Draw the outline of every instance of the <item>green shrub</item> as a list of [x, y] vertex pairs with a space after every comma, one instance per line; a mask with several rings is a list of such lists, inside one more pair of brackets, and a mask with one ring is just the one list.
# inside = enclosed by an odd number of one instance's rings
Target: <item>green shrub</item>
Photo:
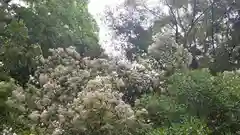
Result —
[[185, 73], [177, 73], [173, 75], [173, 76], [169, 78], [169, 82], [168, 91], [172, 97], [174, 97], [176, 101], [180, 104], [184, 104], [187, 106], [187, 110], [189, 114], [196, 116], [203, 117], [210, 115], [211, 111], [217, 108], [218, 108], [219, 102], [216, 96], [217, 92], [214, 88], [213, 84], [214, 80], [210, 73], [203, 70], [195, 71], [193, 71]]
[[212, 76], [208, 71], [204, 70], [197, 70], [184, 73], [176, 73], [168, 79], [167, 95], [156, 95], [158, 94], [147, 95], [141, 99], [141, 106], [147, 108], [148, 112], [148, 116], [151, 121], [155, 127], [167, 126], [171, 126], [177, 124], [182, 120], [183, 116], [193, 116], [199, 119], [206, 121], [208, 126], [213, 132], [213, 134], [226, 134], [225, 132], [236, 134], [239, 130], [240, 124], [240, 103], [239, 105], [240, 97], [240, 83], [240, 78], [239, 74], [229, 72], [221, 74], [215, 77]]
[[214, 80], [211, 75], [211, 74], [205, 71], [191, 71], [193, 72], [181, 73], [176, 73], [169, 78], [168, 82], [167, 94], [163, 95], [151, 94], [153, 95], [147, 95], [141, 99], [141, 106], [147, 108], [150, 120], [155, 126], [170, 125], [173, 123], [177, 123], [183, 118], [181, 117], [186, 115], [193, 116], [197, 116], [200, 118], [208, 119], [207, 118], [211, 113], [214, 109], [221, 108], [218, 106], [221, 106], [215, 96], [216, 95], [213, 84]]
[[41, 58], [42, 51], [40, 46], [37, 44], [29, 44], [29, 39], [28, 30], [23, 21], [12, 20], [10, 24], [5, 28], [4, 33], [9, 36], [5, 37], [0, 36], [0, 60], [3, 64], [1, 68], [4, 68], [5, 72], [6, 73], [13, 78], [20, 84], [23, 85], [28, 82], [29, 76], [29, 75], [33, 74], [37, 67], [39, 63], [39, 58]]
[[153, 124], [154, 127], [165, 126], [170, 126], [172, 122], [178, 122], [181, 120], [181, 116], [186, 114], [186, 105], [182, 104], [178, 104], [172, 97], [169, 97], [165, 95], [161, 95], [153, 94], [151, 95], [145, 95], [141, 100], [141, 106], [146, 108], [148, 111], [148, 117]]
[[4, 111], [6, 107], [5, 101], [6, 101], [9, 95], [10, 95], [12, 90], [13, 90], [14, 86], [14, 82], [12, 80], [10, 81], [0, 81], [0, 113]]
[[0, 132], [2, 129], [1, 130], [2, 126], [2, 125], [7, 123], [9, 119], [8, 114], [9, 114], [9, 110], [8, 107], [5, 102], [10, 94], [11, 94], [11, 92], [14, 88], [14, 84], [12, 80], [10, 81], [0, 81]]
[[193, 117], [189, 117], [191, 118], [185, 118], [181, 123], [173, 124], [171, 127], [167, 128], [167, 127], [155, 129], [146, 134], [148, 135], [207, 135], [211, 133], [211, 132], [208, 128], [206, 124], [202, 121]]
[[187, 73], [178, 73], [170, 77], [168, 90], [171, 96], [174, 97], [177, 103], [186, 105], [188, 114], [195, 116], [202, 119], [206, 119], [208, 121], [208, 125], [214, 132], [214, 134], [221, 134], [226, 131], [230, 130], [230, 132], [234, 133], [238, 132], [240, 124], [239, 117], [240, 119], [240, 103], [239, 105], [240, 97], [240, 90], [239, 92], [240, 85], [239, 83], [240, 79], [240, 75], [233, 73], [226, 73], [216, 76], [218, 77], [213, 77], [208, 71], [202, 70], [197, 70], [195, 71], [191, 71]]
[[240, 102], [239, 104], [240, 98], [240, 86], [239, 81], [240, 83], [240, 77], [238, 73], [232, 72], [223, 72], [225, 73], [219, 75], [215, 80], [215, 89], [219, 92], [217, 93], [216, 94], [217, 99], [218, 98], [222, 105], [222, 107], [220, 111], [218, 111], [222, 113], [220, 114], [218, 114], [218, 118], [216, 119], [215, 119], [214, 123], [217, 129], [217, 130], [221, 131], [222, 130], [228, 129], [231, 131], [229, 132], [235, 133], [239, 132], [240, 122]]

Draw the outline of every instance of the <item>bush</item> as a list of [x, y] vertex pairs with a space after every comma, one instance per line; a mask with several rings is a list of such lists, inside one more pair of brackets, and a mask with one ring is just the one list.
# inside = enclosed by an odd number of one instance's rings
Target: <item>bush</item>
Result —
[[139, 106], [145, 107], [148, 111], [149, 117], [153, 124], [157, 127], [164, 125], [170, 126], [173, 123], [177, 123], [181, 120], [183, 115], [195, 116], [206, 119], [217, 106], [214, 105], [217, 101], [214, 96], [215, 96], [213, 84], [213, 79], [212, 81], [211, 76], [208, 72], [202, 71], [194, 71], [192, 72], [180, 73], [176, 73], [172, 76], [171, 76], [167, 82], [168, 86], [165, 94], [158, 95], [157, 93], [151, 95], [147, 95], [141, 99], [141, 105]]
[[139, 106], [146, 108], [148, 112], [148, 117], [153, 125], [153, 127], [167, 126], [171, 126], [172, 123], [181, 121], [181, 116], [186, 114], [186, 105], [177, 103], [174, 99], [165, 95], [152, 94], [150, 95], [145, 95], [141, 100]]
[[176, 73], [169, 78], [167, 82], [168, 86], [166, 94], [157, 95], [157, 94], [147, 95], [140, 100], [140, 106], [145, 107], [148, 111], [148, 116], [151, 121], [154, 125], [154, 127], [169, 126], [179, 123], [184, 116], [196, 117], [207, 122], [207, 126], [213, 131], [213, 134], [222, 134], [226, 132], [236, 134], [239, 130], [238, 128], [240, 123], [239, 119], [240, 117], [239, 106], [240, 96], [239, 85], [240, 77], [238, 73], [226, 72], [215, 77], [212, 76], [208, 71], [204, 70], [197, 70], [183, 73]]
[[109, 135], [129, 135], [138, 133], [139, 129], [143, 129], [148, 126], [142, 117], [148, 112], [143, 108], [134, 110], [131, 106], [124, 101], [122, 97], [124, 95], [119, 91], [126, 86], [122, 79], [118, 77], [116, 72], [112, 72], [109, 67], [115, 65], [110, 65], [105, 59], [99, 59], [91, 60], [87, 58], [81, 58], [74, 48], [68, 48], [65, 50], [60, 48], [52, 50], [53, 55], [41, 62], [45, 63], [40, 67], [39, 66], [35, 76], [31, 78], [27, 88], [17, 87], [12, 93], [7, 102], [7, 104], [21, 112], [17, 118], [19, 122], [36, 131], [40, 134], [51, 134], [56, 135], [65, 134], [98, 135], [106, 134]]
[[3, 32], [7, 35], [6, 37], [0, 36], [0, 60], [3, 64], [4, 65], [0, 68], [4, 68], [5, 73], [6, 73], [13, 78], [20, 84], [23, 86], [29, 79], [29, 75], [33, 74], [37, 67], [39, 60], [40, 59], [42, 55], [42, 51], [39, 45], [37, 44], [30, 44], [29, 41], [28, 30], [25, 25], [25, 24], [22, 20], [18, 21], [14, 19], [13, 19], [10, 24], [6, 26], [5, 30]]
[[11, 81], [0, 81], [0, 125], [5, 123], [6, 119], [7, 121], [7, 117], [8, 111], [9, 111], [7, 106], [5, 102], [6, 100], [7, 102], [8, 96], [12, 95], [11, 94], [12, 89], [13, 90], [15, 85], [14, 84], [13, 80], [9, 80]]
[[193, 117], [189, 117], [191, 118], [185, 118], [182, 122], [177, 124], [173, 124], [171, 127], [167, 128], [168, 127], [163, 128], [155, 129], [146, 134], [149, 135], [208, 135], [212, 132], [208, 129], [207, 124], [202, 121]]
[[213, 77], [208, 71], [204, 70], [198, 70], [194, 71], [191, 71], [185, 74], [181, 73], [176, 74], [172, 76], [169, 80], [169, 86], [168, 90], [170, 94], [174, 97], [178, 103], [187, 105], [187, 111], [190, 115], [195, 116], [199, 118], [207, 120], [209, 126], [213, 130], [214, 134], [220, 134], [224, 132], [229, 130], [233, 133], [239, 132], [237, 127], [240, 127], [239, 115], [240, 103], [239, 105], [240, 96], [239, 85], [240, 77], [238, 74], [230, 73], [226, 73], [216, 76], [218, 77]]
[[218, 92], [214, 87], [213, 82], [214, 84], [214, 79], [209, 72], [207, 72], [203, 70], [195, 70], [197, 71], [192, 71], [184, 73], [177, 73], [173, 75], [173, 76], [169, 78], [169, 82], [168, 91], [173, 98], [180, 104], [188, 105], [187, 106], [187, 112], [194, 116], [205, 117], [209, 115], [210, 115], [211, 111], [218, 108], [219, 102], [216, 96]]
[[219, 75], [215, 80], [215, 89], [219, 92], [217, 93], [216, 94], [217, 99], [218, 98], [221, 103], [223, 107], [219, 111], [218, 117], [216, 118], [212, 124], [213, 124], [216, 126], [216, 130], [221, 131], [225, 131], [223, 130], [229, 129], [230, 131], [231, 132], [235, 134], [240, 131], [238, 127], [240, 126], [240, 102], [239, 104], [240, 98], [240, 83], [239, 85], [240, 79], [240, 74], [237, 72], [223, 72], [225, 73]]

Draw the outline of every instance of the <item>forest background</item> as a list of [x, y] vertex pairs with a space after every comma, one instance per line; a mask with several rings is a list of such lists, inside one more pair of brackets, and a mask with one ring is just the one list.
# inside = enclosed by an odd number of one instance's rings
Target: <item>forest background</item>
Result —
[[[97, 20], [89, 13], [89, 0], [23, 0], [25, 5], [15, 4], [10, 0], [0, 0], [0, 111], [0, 133], [4, 135], [100, 135], [181, 135], [192, 134], [197, 135], [220, 134], [235, 135], [240, 134], [240, 83], [240, 0], [158, 0], [153, 6], [149, 6], [149, 1], [139, 0], [125, 0], [114, 6], [107, 6]], [[101, 24], [107, 28], [107, 32], [108, 42], [98, 38]]]

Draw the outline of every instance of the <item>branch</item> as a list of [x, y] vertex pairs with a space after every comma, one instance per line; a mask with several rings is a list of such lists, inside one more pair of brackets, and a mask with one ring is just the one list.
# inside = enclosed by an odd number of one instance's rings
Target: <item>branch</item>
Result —
[[[173, 16], [175, 20], [176, 25], [179, 25], [181, 29], [185, 32], [186, 30], [183, 25], [181, 21], [182, 21], [180, 18], [180, 16], [178, 10], [177, 11], [177, 16], [174, 14], [173, 9], [170, 5], [171, 4], [167, 4], [169, 3], [165, 0], [166, 5], [167, 5], [170, 10], [170, 11]], [[179, 19], [180, 22], [178, 22]]]
[[170, 10], [171, 13], [174, 18], [175, 24], [176, 26], [178, 24], [177, 17], [176, 17], [172, 8], [167, 2], [168, 1], [165, 1], [167, 5]]
[[[194, 0], [193, 7], [193, 14], [192, 12], [193, 16], [192, 19], [192, 23], [193, 23], [196, 16], [196, 3], [197, 5], [196, 0]], [[195, 50], [193, 54], [193, 51], [192, 54], [195, 58], [196, 48], [196, 36], [195, 38], [196, 34], [196, 32], [195, 30], [193, 37], [194, 46]]]
[[[144, 5], [142, 6], [152, 14], [155, 16], [156, 16], [160, 19], [162, 16], [155, 12], [150, 9]], [[173, 27], [170, 23], [169, 26], [176, 31], [174, 28], [174, 25]]]
[[162, 17], [162, 16], [155, 12], [150, 9], [144, 5], [142, 6], [152, 14], [160, 18]]
[[177, 18], [179, 21], [180, 27], [184, 30], [182, 31], [186, 32], [186, 28], [185, 30], [183, 23], [182, 25], [182, 20], [180, 18], [179, 11], [177, 9], [177, 14], [178, 18]]
[[[165, 2], [169, 9], [171, 13], [174, 18], [175, 23], [176, 27], [176, 36], [175, 34], [176, 38], [175, 36], [177, 44], [178, 42], [178, 38], [179, 34], [178, 27], [179, 25], [180, 27], [184, 32], [184, 34], [186, 30], [185, 29], [182, 23], [180, 17], [179, 19], [180, 16], [178, 10], [177, 11], [177, 17], [174, 13], [173, 8], [169, 5], [167, 1], [165, 0]], [[179, 20], [181, 22], [178, 22], [178, 18]]]
[[189, 30], [188, 31], [186, 35], [187, 37], [191, 31], [192, 30], [194, 26], [206, 12], [210, 9], [211, 9], [211, 8], [214, 3], [213, 3], [201, 13], [192, 23]]

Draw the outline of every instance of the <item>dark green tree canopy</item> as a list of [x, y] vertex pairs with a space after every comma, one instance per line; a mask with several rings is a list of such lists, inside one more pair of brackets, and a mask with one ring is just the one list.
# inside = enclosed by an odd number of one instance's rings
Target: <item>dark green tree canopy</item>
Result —
[[[102, 50], [98, 43], [98, 28], [96, 22], [88, 11], [88, 1], [82, 0], [78, 1], [74, 0], [48, 0], [40, 1], [30, 0], [22, 1], [26, 5], [13, 4], [11, 0], [7, 1], [3, 0], [0, 3], [0, 36], [1, 54], [0, 58], [6, 68], [15, 79], [25, 82], [28, 80], [28, 75], [33, 73], [36, 67], [37, 58], [39, 59], [42, 55], [46, 58], [49, 54], [49, 49], [52, 48], [74, 46], [76, 47], [78, 52], [83, 56], [98, 57], [102, 52]], [[35, 48], [39, 49], [37, 52]]]

